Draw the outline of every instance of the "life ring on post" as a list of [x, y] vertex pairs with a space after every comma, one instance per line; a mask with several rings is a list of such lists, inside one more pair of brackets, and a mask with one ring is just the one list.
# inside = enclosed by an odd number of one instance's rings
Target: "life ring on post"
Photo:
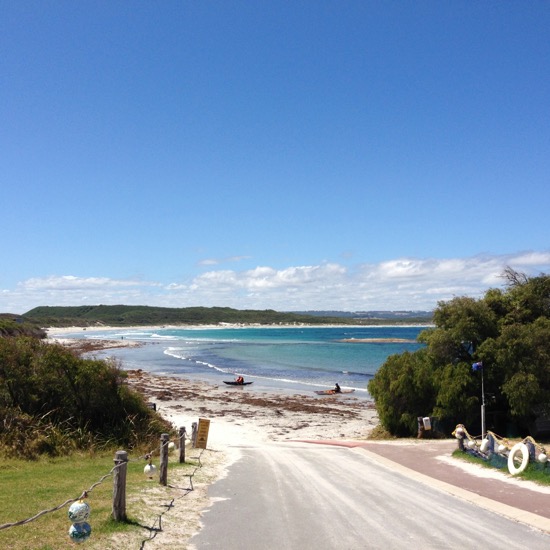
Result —
[[[508, 456], [508, 469], [511, 475], [515, 475], [523, 472], [526, 468], [529, 461], [529, 451], [527, 446], [523, 443], [516, 443], [512, 448]], [[516, 455], [520, 452], [522, 456], [520, 465], [516, 467], [515, 461]]]

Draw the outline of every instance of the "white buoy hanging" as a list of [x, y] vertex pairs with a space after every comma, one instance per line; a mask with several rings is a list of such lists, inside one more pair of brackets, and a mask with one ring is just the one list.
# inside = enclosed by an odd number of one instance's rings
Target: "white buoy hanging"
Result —
[[83, 500], [78, 500], [71, 505], [68, 511], [68, 516], [70, 520], [74, 523], [79, 523], [84, 522], [88, 520], [91, 512], [91, 509], [87, 502]]
[[144, 474], [150, 479], [154, 478], [155, 477], [157, 473], [157, 469], [155, 465], [151, 464], [147, 464], [144, 469]]
[[148, 464], [144, 467], [144, 473], [147, 478], [152, 479], [157, 475], [157, 470], [156, 466], [152, 464], [152, 455], [150, 454], [146, 454], [144, 459], [148, 460]]
[[170, 442], [168, 445], [168, 450], [170, 451], [174, 451], [176, 447], [175, 443], [174, 442]]
[[[81, 498], [70, 506], [68, 513], [69, 519], [73, 522], [69, 529], [69, 538], [74, 542], [81, 543], [87, 540], [91, 535], [92, 529], [90, 525], [87, 521], [90, 517], [91, 509], [89, 505]], [[87, 496], [85, 492], [83, 496]]]
[[537, 458], [538, 461], [543, 464], [547, 462], [548, 458], [546, 454], [544, 453], [540, 453]]

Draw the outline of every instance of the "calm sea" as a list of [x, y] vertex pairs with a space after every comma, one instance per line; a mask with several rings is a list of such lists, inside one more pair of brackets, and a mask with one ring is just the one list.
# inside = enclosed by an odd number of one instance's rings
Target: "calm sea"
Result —
[[[99, 355], [115, 357], [121, 361], [124, 369], [140, 368], [147, 371], [222, 384], [223, 380], [233, 380], [236, 374], [243, 375], [246, 381], [254, 381], [253, 388], [286, 391], [310, 391], [321, 388], [331, 388], [337, 382], [344, 388], [354, 388], [356, 397], [368, 397], [367, 383], [389, 355], [418, 350], [422, 346], [416, 342], [417, 335], [427, 327], [346, 327], [299, 327], [271, 328], [259, 327], [196, 329], [117, 330], [72, 334], [67, 336], [95, 339], [108, 338], [135, 340], [144, 343], [142, 347], [107, 350]], [[384, 339], [399, 339], [403, 342], [379, 341]], [[356, 342], [365, 339], [376, 340], [368, 342]]]

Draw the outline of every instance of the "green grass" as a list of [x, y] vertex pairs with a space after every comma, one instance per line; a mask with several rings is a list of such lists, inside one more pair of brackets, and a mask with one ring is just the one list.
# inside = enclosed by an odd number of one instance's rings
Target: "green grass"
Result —
[[[525, 470], [513, 477], [537, 483], [546, 486], [550, 486], [550, 465], [530, 462]], [[498, 455], [493, 456], [499, 459], [488, 461], [480, 458], [463, 451], [457, 449], [453, 453], [452, 457], [462, 460], [483, 466], [488, 468], [497, 469], [510, 476], [507, 466], [507, 459]]]
[[[29, 518], [44, 510], [56, 507], [67, 500], [76, 498], [110, 472], [114, 465], [114, 452], [91, 457], [84, 455], [34, 461], [24, 461], [13, 459], [2, 460], [0, 471], [0, 525], [15, 522]], [[131, 455], [127, 473], [127, 522], [116, 522], [111, 519], [113, 486], [113, 475], [108, 477], [90, 492], [87, 501], [91, 508], [90, 524], [92, 528], [92, 536], [86, 543], [86, 548], [105, 549], [111, 546], [108, 541], [113, 535], [133, 532], [138, 537], [144, 534], [138, 519], [142, 511], [136, 508], [143, 499], [137, 498], [141, 493], [154, 491], [159, 503], [169, 499], [167, 488], [160, 486], [157, 480], [148, 480], [143, 473], [146, 460], [135, 461]], [[0, 530], [0, 547], [12, 550], [49, 550], [72, 547], [68, 534], [71, 524], [67, 515], [70, 504], [57, 511], [46, 514], [31, 523]], [[192, 473], [197, 465], [192, 463], [179, 464], [174, 453], [170, 458], [167, 483], [171, 484], [171, 475]], [[154, 462], [158, 466], [158, 456]]]

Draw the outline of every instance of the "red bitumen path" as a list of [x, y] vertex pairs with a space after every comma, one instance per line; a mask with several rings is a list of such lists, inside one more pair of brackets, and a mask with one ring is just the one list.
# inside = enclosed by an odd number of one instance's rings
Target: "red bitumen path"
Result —
[[457, 440], [412, 440], [378, 441], [309, 441], [309, 443], [344, 446], [362, 453], [392, 469], [453, 494], [458, 497], [472, 502], [518, 521], [526, 523], [550, 533], [550, 488], [536, 485], [530, 482], [513, 478], [506, 471], [489, 469], [452, 458], [452, 454], [457, 448]]

